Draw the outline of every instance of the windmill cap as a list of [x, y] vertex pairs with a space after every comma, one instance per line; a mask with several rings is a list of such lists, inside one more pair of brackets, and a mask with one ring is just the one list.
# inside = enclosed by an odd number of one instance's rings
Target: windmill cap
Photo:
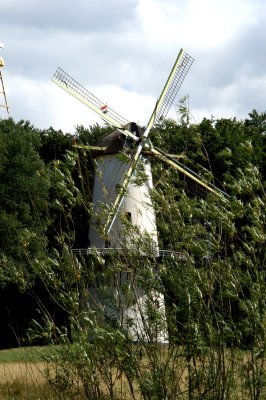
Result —
[[[120, 152], [124, 149], [125, 144], [129, 145], [131, 139], [127, 139], [125, 135], [119, 130], [115, 130], [115, 131], [106, 136], [100, 140], [96, 145], [103, 148], [103, 150], [98, 149], [91, 152], [92, 157], [97, 157], [103, 155], [107, 155], [116, 154]], [[143, 133], [143, 128], [138, 127], [137, 123], [131, 122], [124, 127], [140, 138]]]
[[100, 155], [115, 154], [122, 150], [125, 142], [125, 136], [120, 131], [116, 130], [103, 138], [97, 143], [97, 146], [102, 147], [103, 147], [103, 150], [93, 150], [91, 153], [93, 157], [96, 157]]

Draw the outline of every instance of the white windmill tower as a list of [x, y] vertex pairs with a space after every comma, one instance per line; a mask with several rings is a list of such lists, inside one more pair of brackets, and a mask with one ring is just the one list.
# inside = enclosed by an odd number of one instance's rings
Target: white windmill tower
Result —
[[[136, 245], [134, 236], [125, 237], [126, 233], [123, 227], [122, 216], [129, 219], [140, 235], [148, 237], [150, 245], [143, 256], [154, 257], [166, 252], [158, 249], [158, 243], [155, 212], [152, 203], [150, 193], [153, 186], [152, 181], [151, 166], [146, 155], [147, 151], [157, 156], [211, 192], [222, 195], [221, 191], [211, 184], [203, 182], [199, 176], [172, 157], [152, 145], [148, 138], [150, 131], [153, 126], [163, 122], [190, 67], [194, 60], [181, 49], [153, 111], [146, 128], [142, 130], [134, 123], [130, 123], [110, 108], [72, 78], [59, 67], [55, 73], [52, 80], [61, 87], [93, 110], [106, 122], [116, 129], [115, 131], [102, 140], [94, 154], [98, 170], [95, 175], [93, 199], [95, 215], [101, 214], [101, 205], [105, 204], [109, 210], [106, 216], [103, 212], [101, 224], [104, 228], [99, 230], [99, 221], [92, 221], [89, 233], [90, 247], [86, 249], [78, 249], [79, 253], [89, 254], [96, 249], [102, 255], [108, 254], [112, 249], [123, 251], [125, 247], [131, 247]], [[123, 319], [117, 310], [113, 311], [108, 299], [105, 304], [106, 313], [110, 317], [114, 317], [128, 329], [130, 337], [134, 340], [149, 340], [146, 327], [147, 321], [145, 309], [147, 297], [143, 290], [137, 288], [135, 303], [129, 305], [123, 295], [119, 292], [119, 297], [123, 304], [118, 308], [122, 311]], [[147, 178], [140, 185], [134, 184], [134, 176], [140, 163]], [[163, 315], [164, 313], [164, 301], [162, 295], [154, 291], [153, 295], [154, 301]], [[163, 329], [157, 333], [157, 341], [167, 341], [167, 333]], [[127, 161], [118, 156], [122, 152], [128, 155]], [[97, 301], [101, 301], [100, 296], [95, 293], [93, 298]], [[126, 274], [122, 274], [119, 281], [123, 282], [126, 278]], [[128, 320], [134, 320], [134, 324], [127, 325]]]
[[[2, 71], [2, 69], [5, 65], [4, 59], [1, 56], [0, 59], [0, 93], [3, 95], [4, 99], [4, 104], [1, 104], [0, 107], [5, 108], [9, 114], [9, 108], [7, 102], [7, 101], [4, 84], [3, 77], [1, 69]], [[4, 47], [4, 43], [0, 43], [0, 49], [3, 49]]]

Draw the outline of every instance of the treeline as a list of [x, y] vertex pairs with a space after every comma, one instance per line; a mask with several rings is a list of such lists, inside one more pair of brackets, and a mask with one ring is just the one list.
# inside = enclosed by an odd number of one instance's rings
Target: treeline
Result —
[[[261, 326], [247, 326], [248, 310], [254, 300], [262, 322], [266, 310], [264, 306], [265, 242], [266, 114], [253, 111], [246, 120], [226, 119], [204, 119], [201, 123], [188, 125], [184, 122], [166, 121], [164, 125], [153, 130], [150, 136], [153, 144], [180, 158], [183, 163], [227, 193], [229, 197], [222, 200], [206, 194], [184, 177], [157, 159], [152, 160], [153, 176], [155, 188], [152, 195], [157, 213], [160, 247], [187, 255], [179, 260], [168, 259], [163, 262], [162, 277], [167, 305], [171, 339], [188, 338], [188, 319], [194, 318], [194, 326], [200, 323], [199, 303], [201, 312], [218, 326], [214, 316], [218, 316], [228, 328], [226, 342], [251, 343]], [[51, 314], [57, 327], [69, 325], [69, 313], [67, 307], [63, 307], [55, 300], [56, 284], [49, 283], [47, 272], [56, 273], [57, 279], [66, 279], [65, 292], [71, 288], [67, 275], [67, 261], [63, 264], [65, 250], [88, 247], [88, 229], [90, 221], [94, 164], [89, 151], [78, 149], [74, 144], [95, 145], [99, 139], [109, 133], [111, 128], [95, 125], [88, 128], [77, 126], [75, 136], [52, 129], [39, 130], [26, 121], [15, 122], [11, 119], [0, 120], [0, 306], [1, 330], [0, 347], [6, 347], [29, 343], [28, 334], [32, 329], [32, 320], [41, 321], [44, 312]], [[211, 341], [209, 329], [206, 324], [202, 329], [201, 335]], [[189, 293], [189, 316], [188, 311], [188, 289]], [[238, 323], [239, 329], [235, 332]]]

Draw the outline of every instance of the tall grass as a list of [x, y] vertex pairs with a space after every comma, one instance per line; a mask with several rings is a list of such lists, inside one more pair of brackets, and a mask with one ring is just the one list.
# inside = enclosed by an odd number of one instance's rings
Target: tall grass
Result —
[[[211, 196], [203, 200], [188, 197], [178, 190], [174, 182], [166, 182], [153, 193], [153, 198], [158, 214], [158, 225], [160, 232], [160, 247], [173, 250], [173, 256], [160, 261], [152, 256], [147, 256], [147, 250], [150, 246], [149, 237], [138, 236], [135, 228], [125, 224], [126, 234], [134, 238], [134, 246], [102, 257], [96, 253], [84, 258], [73, 254], [65, 238], [66, 233], [59, 234], [60, 251], [54, 250], [46, 259], [38, 261], [35, 266], [55, 301], [68, 315], [70, 324], [66, 327], [56, 326], [51, 315], [43, 313], [43, 320], [31, 325], [31, 333], [34, 339], [44, 337], [52, 343], [60, 343], [59, 347], [51, 347], [51, 351], [44, 357], [47, 367], [45, 375], [46, 381], [57, 399], [101, 400], [105, 399], [162, 400], [258, 400], [266, 398], [265, 340], [266, 334], [265, 205], [265, 194], [256, 169], [249, 165], [245, 172], [239, 171], [237, 179], [229, 178], [233, 197], [229, 200], [216, 198]], [[130, 335], [137, 321], [126, 311], [133, 306], [142, 321], [142, 328], [137, 341]], [[166, 315], [156, 303], [156, 292], [164, 295], [166, 306]], [[169, 341], [166, 345], [159, 341], [158, 332], [166, 329]], [[120, 275], [128, 277], [121, 282]], [[139, 301], [140, 293], [144, 301]]]

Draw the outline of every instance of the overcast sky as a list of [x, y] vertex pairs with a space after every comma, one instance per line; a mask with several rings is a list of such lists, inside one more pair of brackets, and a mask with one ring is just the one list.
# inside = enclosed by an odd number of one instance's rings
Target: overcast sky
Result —
[[[98, 117], [89, 109], [69, 95], [50, 80], [58, 65], [84, 86], [127, 119], [145, 124], [148, 119], [180, 48], [184, 48], [195, 60], [178, 94], [175, 105], [183, 95], [189, 95], [190, 110], [196, 121], [200, 122], [203, 117], [234, 117], [244, 120], [253, 109], [263, 113], [266, 109], [266, 0], [260, 0], [45, 0], [0, 0], [0, 42], [4, 42], [5, 48], [0, 51], [6, 65], [2, 70], [11, 116], [16, 120], [28, 120], [39, 129], [53, 128], [74, 133], [77, 125], [87, 126], [99, 121]], [[0, 108], [0, 118], [6, 118], [6, 112]], [[176, 116], [173, 108], [171, 116]]]

